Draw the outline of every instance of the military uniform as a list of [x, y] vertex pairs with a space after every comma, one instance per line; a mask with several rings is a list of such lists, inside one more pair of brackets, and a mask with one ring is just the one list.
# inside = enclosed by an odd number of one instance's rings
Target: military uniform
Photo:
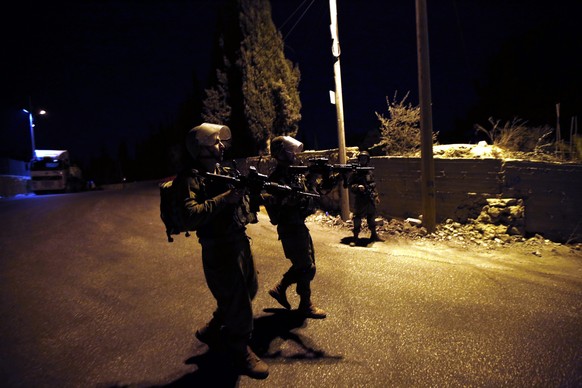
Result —
[[[282, 278], [279, 284], [269, 292], [280, 304], [289, 309], [291, 307], [286, 297], [286, 290], [291, 284], [296, 284], [296, 291], [300, 298], [299, 311], [312, 318], [325, 318], [325, 312], [312, 304], [311, 297], [311, 282], [314, 278], [316, 271], [314, 248], [312, 239], [309, 230], [305, 224], [306, 217], [314, 213], [316, 208], [313, 198], [296, 196], [292, 194], [288, 196], [279, 196], [269, 195], [265, 197], [265, 206], [272, 223], [276, 225], [279, 238], [281, 240], [284, 253], [287, 259], [291, 260], [291, 265]], [[294, 187], [306, 192], [305, 177], [301, 174], [291, 174], [286, 166], [278, 165], [268, 179], [273, 182]]]
[[[194, 170], [189, 179], [189, 185], [194, 197], [187, 205], [188, 213], [202, 248], [202, 263], [207, 284], [217, 303], [217, 307], [208, 326], [209, 331], [220, 331], [221, 335], [227, 342], [235, 345], [240, 342], [248, 342], [253, 328], [252, 300], [256, 295], [258, 288], [257, 274], [246, 231], [246, 225], [251, 222], [256, 222], [256, 214], [250, 212], [248, 197], [244, 196], [241, 204], [227, 204], [221, 194], [230, 189], [224, 184], [210, 183]], [[226, 169], [221, 169], [219, 173], [226, 174]]]
[[[376, 184], [372, 170], [358, 170], [351, 174], [348, 180], [347, 186], [354, 195], [353, 228], [354, 237], [358, 239], [361, 228], [362, 219], [366, 218], [368, 226], [371, 232], [371, 238], [375, 240], [380, 240], [376, 231], [376, 224], [375, 220], [377, 212], [376, 205], [378, 201], [378, 194], [376, 190]], [[364, 187], [363, 191], [360, 189], [360, 185]]]
[[229, 362], [240, 373], [253, 378], [262, 379], [268, 377], [269, 371], [268, 365], [253, 352], [249, 345], [253, 327], [253, 316], [252, 301], [258, 290], [257, 274], [246, 230], [247, 223], [257, 222], [256, 214], [250, 211], [249, 197], [243, 189], [233, 188], [221, 181], [211, 181], [206, 172], [221, 175], [231, 175], [229, 170], [220, 166], [224, 152], [231, 139], [231, 133], [228, 127], [220, 124], [204, 123], [191, 129], [186, 136], [187, 157], [184, 161], [190, 192], [185, 204], [186, 219], [190, 230], [195, 230], [202, 249], [202, 261], [206, 282], [217, 303], [212, 319], [203, 327], [196, 331], [196, 338], [213, 348], [227, 351], [224, 361]]

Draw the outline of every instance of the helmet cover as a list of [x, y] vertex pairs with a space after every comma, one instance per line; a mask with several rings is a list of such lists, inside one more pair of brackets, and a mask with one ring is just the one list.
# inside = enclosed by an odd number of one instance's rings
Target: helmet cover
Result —
[[290, 136], [277, 136], [271, 141], [270, 152], [272, 157], [277, 158], [288, 158], [298, 153], [302, 152], [304, 147], [303, 143]]
[[231, 132], [228, 126], [220, 125], [218, 124], [204, 123], [191, 129], [188, 133], [186, 139], [186, 146], [189, 153], [193, 158], [197, 158], [200, 151], [200, 147], [205, 146], [212, 146], [216, 144], [216, 134], [218, 134], [218, 138], [221, 142], [225, 142], [231, 139]]

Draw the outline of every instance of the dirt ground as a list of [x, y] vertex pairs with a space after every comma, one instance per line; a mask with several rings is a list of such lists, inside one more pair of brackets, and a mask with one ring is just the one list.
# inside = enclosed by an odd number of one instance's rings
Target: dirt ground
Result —
[[[445, 223], [437, 225], [435, 232], [429, 233], [413, 219], [405, 220], [386, 220], [379, 216], [376, 220], [378, 233], [384, 240], [406, 240], [420, 244], [443, 245], [458, 250], [494, 251], [506, 257], [521, 258], [531, 256], [542, 258], [558, 257], [582, 260], [582, 243], [563, 243], [551, 241], [539, 235], [528, 237], [498, 233], [494, 234], [483, 233], [483, 228], [472, 224], [462, 224], [449, 220]], [[351, 237], [352, 220], [343, 221], [339, 215], [332, 215], [319, 211], [306, 220], [330, 228], [344, 230], [347, 238]], [[363, 220], [361, 236], [368, 236], [369, 232], [365, 220]]]

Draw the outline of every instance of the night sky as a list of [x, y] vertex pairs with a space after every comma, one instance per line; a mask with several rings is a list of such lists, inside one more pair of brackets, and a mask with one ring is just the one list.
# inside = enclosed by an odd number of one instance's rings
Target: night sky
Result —
[[[32, 104], [34, 110], [45, 109], [49, 115], [37, 117], [35, 135], [37, 149], [70, 149], [73, 157], [84, 163], [106, 151], [113, 156], [123, 141], [132, 150], [160, 127], [173, 121], [179, 113], [180, 105], [193, 94], [195, 85], [207, 87], [215, 21], [221, 0], [176, 1], [168, 0], [151, 1], [70, 1], [20, 2], [3, 14], [2, 126], [0, 134], [0, 156], [24, 155], [31, 150], [27, 118], [20, 110]], [[520, 65], [512, 56], [512, 69], [523, 67], [524, 81], [499, 92], [506, 109], [498, 111], [509, 116], [513, 108], [538, 93], [541, 106], [522, 107], [519, 113], [555, 125], [555, 103], [562, 98], [567, 115], [579, 115], [582, 110], [580, 71], [582, 2], [556, 0], [546, 4], [531, 1], [493, 0], [428, 1], [433, 125], [442, 142], [466, 141], [473, 133], [471, 115], [488, 115], [487, 99], [482, 98], [483, 90], [495, 90], [494, 75], [503, 80], [503, 61], [500, 55], [518, 56], [527, 45], [528, 62]], [[356, 145], [367, 131], [378, 127], [377, 112], [387, 115], [386, 98], [401, 97], [410, 92], [409, 101], [418, 105], [417, 56], [414, 0], [337, 0], [346, 137], [348, 146]], [[299, 65], [302, 76], [300, 91], [303, 106], [299, 137], [309, 149], [337, 148], [336, 110], [329, 100], [329, 91], [334, 89], [333, 64], [329, 26], [329, 4], [327, 0], [272, 0], [273, 20], [284, 36], [287, 57]]]

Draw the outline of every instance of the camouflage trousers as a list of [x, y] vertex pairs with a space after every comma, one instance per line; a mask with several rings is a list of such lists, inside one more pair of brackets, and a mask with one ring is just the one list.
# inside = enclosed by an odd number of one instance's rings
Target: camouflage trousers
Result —
[[244, 232], [228, 237], [227, 241], [223, 239], [209, 239], [201, 240], [203, 268], [207, 284], [217, 303], [217, 307], [213, 315], [214, 324], [219, 325], [224, 336], [232, 341], [236, 341], [250, 338], [253, 328], [253, 318], [252, 301], [257, 294], [258, 286], [257, 274], [248, 238]]
[[296, 292], [302, 299], [309, 300], [311, 293], [310, 284], [314, 277], [316, 272], [314, 248], [312, 239], [308, 228], [303, 224], [299, 225], [279, 225], [278, 228], [279, 237], [281, 241], [286, 258], [290, 260], [292, 265], [283, 276], [281, 283], [285, 287], [296, 283]]
[[375, 232], [376, 223], [375, 220], [377, 212], [374, 202], [367, 198], [362, 196], [356, 196], [354, 207], [353, 218], [353, 231], [354, 235], [358, 235], [361, 230], [362, 219], [366, 218], [368, 227], [370, 231]]

